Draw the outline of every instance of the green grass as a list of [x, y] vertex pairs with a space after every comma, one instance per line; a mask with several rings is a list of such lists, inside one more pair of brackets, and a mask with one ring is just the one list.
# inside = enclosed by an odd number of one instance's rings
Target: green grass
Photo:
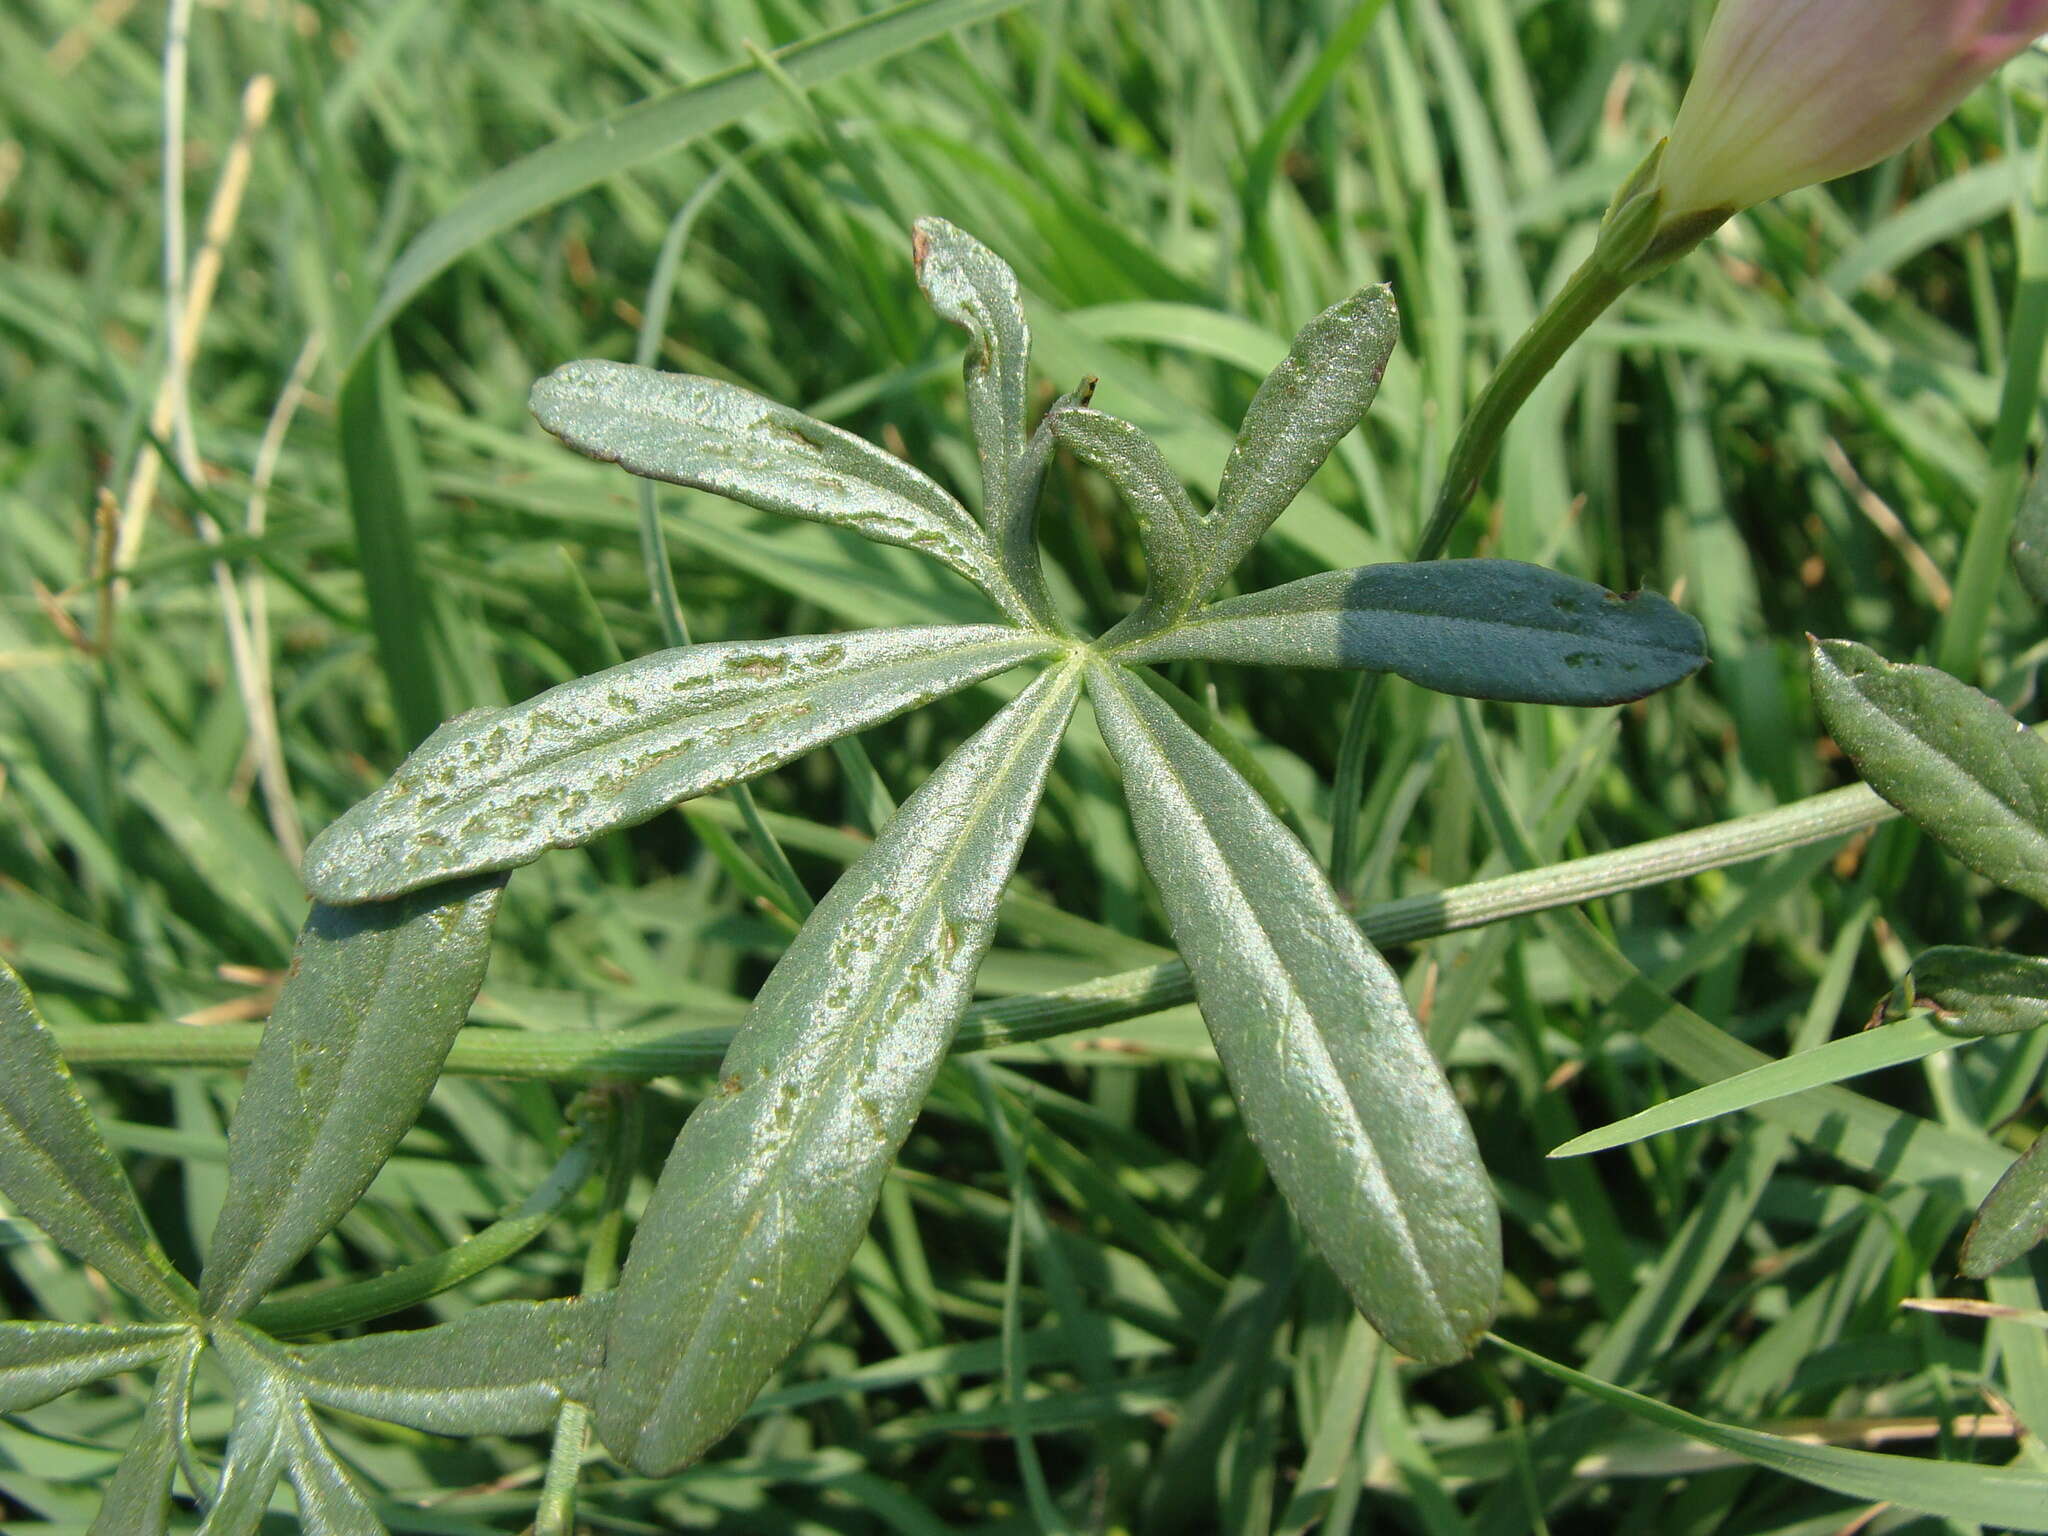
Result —
[[[1247, 586], [1399, 555], [1421, 531], [1449, 442], [1492, 363], [1586, 251], [1608, 194], [1668, 124], [1705, 8], [1660, 2], [1044, 0], [915, 45], [916, 16], [784, 59], [800, 99], [756, 69], [705, 95], [646, 102], [879, 9], [847, 0], [200, 6], [191, 29], [184, 224], [196, 244], [253, 74], [277, 83], [189, 386], [197, 474], [149, 423], [165, 367], [163, 15], [147, 6], [49, 60], [85, 5], [29, 0], [0, 21], [0, 949], [34, 987], [173, 1256], [189, 1268], [219, 1203], [238, 1060], [305, 909], [289, 848], [373, 788], [430, 723], [656, 648], [674, 628], [649, 595], [634, 488], [546, 439], [523, 408], [531, 381], [570, 357], [633, 357], [644, 315], [665, 313], [655, 362], [740, 382], [905, 452], [970, 501], [978, 489], [951, 331], [914, 292], [907, 221], [938, 213], [1011, 260], [1031, 298], [1040, 398], [1099, 374], [1098, 406], [1141, 423], [1204, 496], [1257, 381], [1307, 319], [1368, 281], [1394, 284], [1404, 336], [1376, 409], [1239, 577]], [[1899, 162], [1757, 210], [1610, 312], [1525, 410], [1460, 546], [1671, 593], [1708, 628], [1715, 663], [1691, 684], [1618, 712], [1459, 706], [1394, 680], [1377, 693], [1354, 902], [1405, 914], [1392, 959], [1471, 1113], [1506, 1212], [1509, 1278], [1502, 1337], [1704, 1419], [1967, 1463], [2048, 1470], [2048, 1330], [1900, 1307], [1943, 1295], [2042, 1309], [2040, 1256], [1978, 1288], [1953, 1274], [1963, 1216], [2042, 1120], [2043, 1037], [1994, 1039], [1576, 1161], [1546, 1151], [1698, 1084], [1858, 1029], [1916, 949], [1944, 941], [2042, 951], [2048, 926], [1899, 826], [1748, 860], [1741, 839], [1673, 878], [1553, 913], [1465, 927], [1413, 916], [1435, 892], [1782, 807], [1848, 781], [1805, 696], [1805, 631], [1950, 664], [2032, 720], [2044, 625], [1993, 555], [2036, 432], [2042, 220], [2026, 202], [2048, 117], [2048, 62], [2030, 56]], [[1646, 1425], [1494, 1346], [1446, 1370], [1391, 1359], [1286, 1224], [1175, 975], [1132, 974], [1171, 957], [1103, 749], [1085, 722], [1059, 760], [969, 1026], [992, 1050], [946, 1067], [848, 1283], [742, 1431], [697, 1470], [652, 1482], [593, 1455], [576, 1506], [592, 1531], [1289, 1531], [1797, 1533], [1844, 1530], [1875, 1496], [1827, 1491]], [[1015, 687], [1000, 680], [863, 737], [869, 760], [820, 752], [755, 784], [516, 876], [479, 1008], [428, 1115], [300, 1280], [362, 1277], [442, 1253], [545, 1184], [593, 1051], [651, 1073], [629, 1215], [800, 908], [857, 852], [884, 797], [900, 800]], [[983, 617], [971, 590], [909, 555], [666, 489], [656, 498], [681, 616], [699, 641]], [[448, 1442], [350, 1421], [331, 1430], [407, 1532], [519, 1532], [536, 1518], [545, 1442]], [[1166, 675], [1227, 722], [1325, 853], [1349, 677], [1176, 664]], [[80, 1530], [148, 1397], [132, 1380], [0, 1422], [0, 1513], [25, 1530]], [[1142, 584], [1135, 531], [1098, 478], [1056, 469], [1043, 532], [1055, 593], [1099, 631]], [[493, 1299], [574, 1293], [607, 1217], [588, 1190], [516, 1255], [395, 1318], [415, 1326]], [[5, 1223], [10, 1315], [89, 1320], [120, 1303], [25, 1224]], [[125, 591], [112, 591], [92, 519], [160, 444], [171, 455]], [[215, 558], [230, 560], [278, 730], [267, 754], [226, 640]], [[203, 1375], [193, 1433], [216, 1455], [227, 1386]], [[306, 395], [264, 444], [297, 359], [318, 334]], [[591, 125], [628, 110], [640, 126], [609, 159]], [[189, 1041], [92, 1031], [201, 1018]], [[2010, 1411], [2032, 1434], [1971, 1436], [1975, 1415]], [[1107, 1004], [1033, 1002], [1104, 976]], [[1864, 1530], [1960, 1528], [1895, 1509]]]

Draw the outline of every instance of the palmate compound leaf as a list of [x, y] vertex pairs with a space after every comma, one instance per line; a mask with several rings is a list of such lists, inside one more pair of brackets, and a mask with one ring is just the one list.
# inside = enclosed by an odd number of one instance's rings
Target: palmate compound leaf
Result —
[[1268, 665], [1342, 667], [1394, 673], [1439, 692], [1485, 699], [1577, 705], [1615, 704], [1639, 698], [1684, 679], [1707, 661], [1704, 632], [1696, 621], [1656, 593], [1617, 595], [1591, 583], [1531, 564], [1501, 559], [1467, 559], [1414, 564], [1393, 563], [1325, 573], [1200, 608], [1179, 625], [1114, 652], [1118, 661], [1142, 663], [1193, 658]]
[[202, 1336], [197, 1329], [187, 1329], [159, 1366], [157, 1381], [135, 1437], [108, 1484], [87, 1536], [161, 1536], [170, 1527], [170, 1493], [180, 1449], [187, 1436], [187, 1418], [192, 1380], [202, 1346]]
[[804, 1333], [842, 1276], [866, 1230], [889, 1162], [907, 1135], [970, 998], [975, 972], [992, 939], [999, 896], [1014, 868], [1079, 686], [1073, 664], [1051, 668], [939, 767], [825, 897], [764, 985], [722, 1065], [720, 1082], [688, 1118], [640, 1224], [618, 1289], [608, 1355], [594, 1403], [597, 1431], [613, 1453], [651, 1474], [694, 1461], [729, 1430]]
[[533, 386], [529, 407], [544, 428], [578, 451], [643, 477], [707, 491], [768, 511], [842, 527], [876, 541], [924, 551], [973, 582], [1013, 618], [1028, 618], [982, 528], [950, 494], [918, 470], [862, 439], [728, 382], [600, 360], [565, 363]]
[[1975, 1037], [2012, 1033], [2048, 1026], [2048, 959], [1960, 946], [1936, 946], [1917, 955], [1902, 991], [1902, 1003], [1932, 1008], [1938, 1025], [1949, 1033]]
[[1983, 1203], [1963, 1243], [1959, 1258], [1960, 1273], [1971, 1278], [1983, 1279], [2012, 1263], [2048, 1238], [2048, 1132], [2043, 1132], [1997, 1182]]
[[1851, 757], [1867, 783], [1960, 860], [1993, 881], [2041, 903], [2048, 903], [2048, 746], [1987, 696], [1933, 667], [1891, 664], [1873, 650], [1846, 640], [1813, 641], [1812, 678], [1816, 703], [1829, 732]]
[[663, 651], [560, 685], [514, 707], [459, 716], [428, 737], [383, 787], [327, 827], [307, 849], [304, 876], [316, 899], [338, 904], [378, 901], [449, 878], [506, 869], [648, 819], [677, 802], [768, 770], [821, 744], [895, 716], [1053, 649], [1059, 641], [1006, 626], [930, 626], [690, 646]]
[[1390, 970], [1365, 940], [1310, 857], [1244, 781], [1164, 704], [1121, 668], [1098, 664], [1089, 673], [1090, 697], [1121, 772], [1142, 852], [1194, 981], [1202, 1012], [1250, 1134], [1302, 1226], [1367, 1318], [1395, 1348], [1422, 1361], [1447, 1362], [1467, 1355], [1493, 1315], [1502, 1276], [1498, 1212], [1472, 1133]]
[[1287, 356], [1263, 382], [1246, 413], [1222, 475], [1210, 522], [1213, 541], [1201, 589], [1206, 596], [1231, 572], [1316, 473], [1336, 444], [1360, 422], [1373, 402], [1399, 333], [1398, 315], [1389, 288], [1382, 286], [1362, 291], [1324, 311], [1298, 333]]
[[18, 1213], [160, 1317], [189, 1319], [198, 1315], [195, 1300], [150, 1231], [129, 1180], [99, 1132], [23, 982], [13, 969], [0, 961], [0, 1186]]
[[483, 978], [503, 877], [486, 877], [437, 886], [388, 902], [345, 908], [315, 904], [301, 933], [285, 983], [264, 1031], [231, 1127], [228, 1190], [213, 1232], [201, 1288], [201, 1301], [214, 1317], [235, 1317], [248, 1310], [353, 1207], [424, 1106]]

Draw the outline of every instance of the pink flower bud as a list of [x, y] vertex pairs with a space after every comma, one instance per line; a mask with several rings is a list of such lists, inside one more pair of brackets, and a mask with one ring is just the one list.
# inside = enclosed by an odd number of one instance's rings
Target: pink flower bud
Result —
[[2048, 28], [2048, 0], [1720, 0], [1696, 71], [1669, 138], [1659, 177], [1666, 218], [1739, 210], [1788, 191], [1860, 170], [1908, 145], [1951, 112], [1968, 93]]

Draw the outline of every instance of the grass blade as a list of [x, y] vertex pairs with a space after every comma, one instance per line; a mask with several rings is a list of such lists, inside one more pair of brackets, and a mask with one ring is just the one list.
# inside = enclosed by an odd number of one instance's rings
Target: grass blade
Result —
[[2044, 1132], [2000, 1179], [1982, 1205], [1961, 1249], [1959, 1269], [1968, 1277], [1982, 1279], [2011, 1264], [2048, 1236], [2048, 1132]]

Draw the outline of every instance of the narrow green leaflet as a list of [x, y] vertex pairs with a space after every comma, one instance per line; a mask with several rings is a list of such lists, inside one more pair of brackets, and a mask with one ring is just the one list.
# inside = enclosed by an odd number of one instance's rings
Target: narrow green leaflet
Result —
[[492, 878], [433, 888], [392, 902], [349, 908], [315, 905], [302, 931], [285, 984], [259, 1044], [231, 1129], [228, 1190], [212, 1238], [202, 1283], [202, 1302], [213, 1317], [235, 1317], [248, 1309], [354, 1205], [424, 1105], [483, 977], [502, 880]]
[[961, 574], [1017, 617], [1013, 595], [980, 525], [950, 494], [911, 465], [859, 438], [731, 383], [602, 360], [566, 363], [534, 385], [529, 406], [541, 425], [575, 450], [640, 476], [712, 492], [763, 510], [842, 527], [874, 540], [924, 551]]
[[1892, 664], [1870, 649], [1846, 640], [1815, 641], [1811, 669], [1816, 700], [1827, 729], [1854, 760], [1867, 783], [1966, 864], [2000, 885], [2048, 904], [2048, 746], [1985, 695], [1935, 668]]
[[0, 1413], [19, 1412], [40, 1405], [89, 1382], [154, 1363], [166, 1355], [178, 1340], [191, 1337], [190, 1327], [174, 1324], [108, 1325], [26, 1321], [0, 1322]]
[[2023, 584], [2038, 603], [2048, 607], [2048, 460], [2044, 460], [2037, 470], [2017, 515], [2011, 550], [2015, 568]]
[[1030, 337], [1014, 273], [1009, 266], [971, 236], [940, 218], [924, 217], [914, 223], [913, 252], [918, 284], [940, 317], [967, 330], [973, 341], [964, 366], [970, 417], [981, 458], [985, 500], [991, 508], [1003, 503], [1014, 480], [1025, 445]]
[[1066, 665], [1044, 674], [935, 772], [821, 902], [762, 989], [722, 1065], [720, 1082], [688, 1119], [641, 1221], [617, 1293], [609, 1352], [594, 1404], [597, 1430], [612, 1452], [643, 1471], [666, 1472], [700, 1456], [736, 1422], [830, 1296], [864, 1235], [888, 1164], [910, 1129], [970, 997], [975, 972], [992, 939], [1000, 894], [1015, 865], [1078, 689], [1075, 668]]
[[2018, 1032], [2048, 1026], [2048, 960], [1962, 946], [1937, 946], [1919, 954], [1902, 989], [1902, 1004], [1934, 1009], [1938, 1025], [1954, 1034], [1975, 1037]]
[[20, 1216], [40, 1227], [56, 1243], [99, 1270], [158, 1316], [189, 1317], [196, 1315], [189, 1286], [177, 1273], [151, 1233], [126, 1175], [103, 1139], [22, 979], [0, 960], [0, 1186]]
[[1654, 592], [1622, 595], [1542, 567], [1503, 559], [1466, 559], [1414, 564], [1394, 563], [1328, 572], [1201, 608], [1180, 625], [1118, 652], [1118, 660], [1141, 663], [1193, 658], [1268, 665], [1342, 667], [1391, 672], [1436, 691], [1478, 698], [1574, 705], [1614, 704], [1640, 698], [1687, 677], [1707, 661], [1705, 634], [1696, 621]]
[[564, 1398], [588, 1399], [601, 1361], [611, 1310], [610, 1292], [594, 1296], [542, 1302], [498, 1302], [482, 1306], [449, 1322], [418, 1330], [384, 1332], [338, 1343], [306, 1346], [289, 1351], [300, 1389], [311, 1402], [440, 1435], [531, 1434], [551, 1426]]
[[1961, 1249], [1959, 1269], [1967, 1277], [1982, 1279], [2011, 1264], [2048, 1237], [2048, 1132], [2043, 1132], [2001, 1178], [1984, 1201]]
[[386, 1528], [356, 1481], [336, 1457], [302, 1401], [291, 1403], [287, 1411], [285, 1448], [286, 1470], [296, 1495], [302, 1536], [385, 1536]]
[[1000, 562], [1042, 628], [1059, 632], [1071, 632], [1058, 614], [1046, 582], [1038, 540], [1039, 515], [1044, 479], [1057, 447], [1053, 424], [1064, 409], [1087, 406], [1097, 381], [1089, 377], [1075, 392], [1057, 398], [1028, 440], [1018, 460], [1002, 502], [989, 501], [985, 514]]
[[186, 1419], [193, 1375], [201, 1346], [201, 1334], [189, 1328], [161, 1365], [151, 1401], [130, 1446], [108, 1484], [87, 1536], [163, 1536], [170, 1524], [170, 1495], [180, 1446], [186, 1435]]
[[1399, 334], [1398, 317], [1390, 289], [1383, 286], [1364, 290], [1328, 309], [1301, 330], [1286, 357], [1264, 381], [1247, 411], [1221, 477], [1214, 513], [1216, 543], [1206, 569], [1203, 592], [1213, 591], [1302, 490], [1338, 442], [1360, 422], [1371, 405]]
[[1201, 598], [1200, 584], [1209, 543], [1201, 514], [1152, 439], [1133, 424], [1082, 405], [1061, 404], [1049, 411], [1045, 420], [1057, 440], [1110, 480], [1137, 520], [1147, 567], [1148, 589], [1143, 604], [1116, 629], [1143, 631], [1181, 619]]
[[228, 1439], [217, 1494], [198, 1536], [253, 1536], [262, 1522], [272, 1494], [284, 1474], [290, 1446], [293, 1399], [269, 1371], [254, 1374], [242, 1360], [248, 1350], [223, 1351], [236, 1382], [235, 1415]]
[[1582, 1373], [1495, 1336], [1495, 1343], [1541, 1372], [1650, 1423], [1719, 1448], [1755, 1464], [1856, 1499], [1894, 1504], [1955, 1520], [2023, 1532], [2048, 1532], [2048, 1475], [2023, 1465], [2004, 1467], [1877, 1453], [1806, 1442], [1711, 1421]]
[[824, 743], [894, 716], [1053, 649], [1057, 641], [1003, 626], [934, 626], [691, 646], [662, 651], [558, 686], [512, 708], [468, 714], [446, 723], [415, 751], [384, 786], [329, 826], [307, 849], [304, 878], [317, 899], [343, 904], [379, 900], [454, 876], [501, 870], [646, 820], [677, 802], [766, 771]]
[[1390, 970], [1366, 942], [1307, 853], [1236, 773], [1164, 704], [1117, 669], [1099, 665], [1090, 675], [1090, 696], [1122, 773], [1144, 860], [1161, 894], [1177, 946], [1188, 963], [1207, 1025], [1254, 1142], [1302, 1225], [1369, 1320], [1395, 1348], [1420, 1360], [1443, 1363], [1467, 1355], [1493, 1314], [1502, 1275], [1498, 1215], [1472, 1133]]
[[1555, 1148], [1550, 1157], [1572, 1157], [1602, 1151], [1880, 1069], [1923, 1059], [1961, 1044], [1957, 1036], [1931, 1020], [1917, 1017], [1847, 1036], [1690, 1091], [1623, 1120], [1586, 1133]]

